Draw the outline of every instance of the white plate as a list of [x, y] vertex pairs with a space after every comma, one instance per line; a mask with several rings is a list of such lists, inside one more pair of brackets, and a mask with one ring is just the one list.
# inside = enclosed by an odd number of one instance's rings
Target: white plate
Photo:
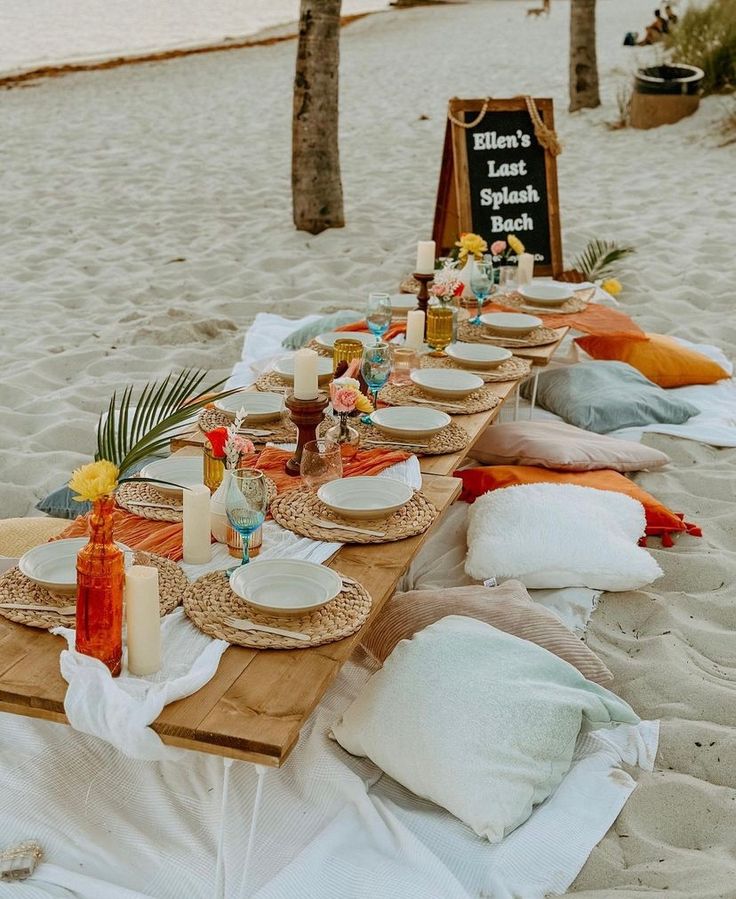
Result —
[[242, 391], [215, 402], [215, 407], [234, 419], [241, 408], [247, 412], [245, 424], [250, 424], [272, 420], [279, 417], [283, 413], [284, 403], [284, 397], [277, 393], [253, 391]]
[[367, 519], [384, 517], [404, 506], [413, 496], [413, 489], [402, 482], [390, 478], [370, 476], [361, 476], [337, 479], [321, 486], [317, 493], [318, 498], [328, 508], [344, 517], [352, 519]]
[[337, 573], [326, 567], [312, 562], [300, 560], [275, 559], [254, 561], [235, 569], [229, 580], [230, 587], [235, 594], [259, 610], [277, 615], [295, 615], [304, 614], [320, 608], [336, 597], [342, 591], [342, 579]]
[[512, 357], [512, 352], [506, 348], [487, 345], [460, 342], [449, 345], [446, 349], [447, 355], [459, 364], [469, 368], [490, 369], [497, 367], [503, 362]]
[[462, 398], [483, 386], [484, 382], [479, 376], [466, 372], [450, 369], [428, 369], [415, 369], [410, 375], [412, 382], [428, 394], [440, 397], [454, 399]]
[[567, 300], [572, 298], [572, 292], [569, 286], [550, 282], [538, 281], [532, 281], [532, 283], [523, 286], [519, 288], [519, 293], [532, 304], [544, 306], [556, 306], [561, 305]]
[[487, 313], [481, 316], [482, 323], [486, 325], [498, 333], [507, 335], [520, 336], [526, 335], [536, 328], [541, 327], [543, 323], [542, 320], [535, 316], [519, 313]]
[[[76, 560], [78, 552], [89, 542], [87, 537], [64, 539], [40, 545], [25, 553], [18, 562], [19, 569], [29, 579], [55, 593], [72, 594], [76, 592]], [[115, 543], [126, 554], [125, 561], [127, 567], [132, 561], [132, 550], [123, 544]]]
[[327, 332], [316, 337], [315, 340], [318, 344], [326, 348], [332, 349], [336, 340], [343, 339], [349, 339], [359, 341], [365, 346], [372, 345], [376, 343], [374, 335], [364, 332]]
[[[293, 384], [294, 374], [294, 357], [290, 356], [276, 361], [273, 366], [274, 371], [287, 381]], [[318, 380], [320, 383], [324, 383], [332, 379], [333, 371], [332, 360], [327, 357], [319, 357], [317, 362]]]
[[370, 417], [377, 429], [397, 439], [425, 438], [437, 433], [452, 422], [450, 416], [443, 412], [429, 407], [403, 407], [387, 407], [373, 412]]
[[165, 497], [181, 501], [183, 488], [187, 488], [204, 483], [203, 472], [203, 458], [199, 456], [182, 456], [172, 455], [167, 458], [148, 463], [140, 472], [141, 477], [167, 481], [176, 486], [165, 486], [158, 483], [151, 486]]
[[394, 318], [406, 318], [408, 312], [417, 308], [417, 299], [415, 294], [398, 294], [390, 296], [390, 301], [392, 309], [392, 314]]

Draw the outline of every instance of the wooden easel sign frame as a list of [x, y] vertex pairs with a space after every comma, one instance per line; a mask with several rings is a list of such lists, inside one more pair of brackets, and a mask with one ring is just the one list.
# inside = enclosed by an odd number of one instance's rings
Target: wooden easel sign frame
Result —
[[[557, 178], [556, 156], [540, 143], [526, 98], [518, 97], [510, 99], [451, 99], [449, 104], [433, 231], [433, 237], [441, 255], [448, 254], [462, 232], [475, 232], [485, 238], [489, 245], [496, 240], [505, 240], [509, 233], [515, 234], [535, 257], [535, 274], [558, 276], [563, 270]], [[533, 103], [544, 126], [554, 133], [553, 101], [549, 99], [534, 99]]]

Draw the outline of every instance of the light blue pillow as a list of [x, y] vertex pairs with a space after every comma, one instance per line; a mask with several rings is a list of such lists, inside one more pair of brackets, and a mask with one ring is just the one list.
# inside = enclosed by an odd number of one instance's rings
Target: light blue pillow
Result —
[[311, 323], [302, 326], [288, 335], [281, 343], [284, 348], [296, 350], [304, 346], [320, 334], [332, 331], [339, 327], [359, 320], [363, 316], [360, 312], [342, 310], [319, 318]]
[[[601, 434], [627, 427], [639, 427], [655, 423], [681, 424], [699, 413], [699, 409], [653, 383], [627, 363], [615, 361], [589, 361], [552, 370], [539, 374], [537, 402], [541, 407], [560, 416], [565, 421], [580, 428]], [[522, 396], [529, 398], [531, 391], [531, 381], [522, 387]]]

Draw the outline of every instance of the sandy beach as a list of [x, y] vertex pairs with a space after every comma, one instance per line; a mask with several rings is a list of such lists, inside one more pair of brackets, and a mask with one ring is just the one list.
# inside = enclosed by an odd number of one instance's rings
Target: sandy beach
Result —
[[[115, 388], [193, 365], [225, 378], [240, 355], [244, 332], [259, 310], [290, 316], [362, 305], [370, 289], [394, 290], [411, 269], [416, 240], [430, 236], [448, 97], [551, 95], [564, 151], [558, 162], [564, 254], [569, 263], [593, 236], [614, 239], [638, 248], [622, 268], [622, 306], [643, 328], [719, 346], [731, 360], [736, 353], [736, 319], [733, 315], [732, 189], [736, 147], [719, 147], [723, 100], [707, 97], [694, 117], [650, 132], [606, 128], [617, 117], [616, 94], [636, 66], [655, 58], [655, 50], [622, 47], [623, 34], [643, 26], [651, 10], [637, 0], [609, 0], [598, 3], [598, 48], [603, 104], [598, 110], [567, 114], [569, 4], [555, 0], [549, 19], [527, 20], [522, 2], [480, 0], [466, 4], [383, 13], [352, 23], [342, 34], [340, 135], [347, 227], [314, 237], [293, 230], [289, 165], [294, 43], [72, 75], [1, 92], [4, 162], [0, 190], [0, 304], [2, 343], [0, 393], [0, 505], [3, 517], [28, 515], [38, 500], [93, 454], [96, 419]], [[639, 484], [703, 529], [703, 538], [682, 537], [671, 550], [649, 543], [666, 576], [642, 592], [604, 595], [591, 621], [586, 640], [615, 674], [615, 689], [643, 718], [662, 719], [660, 748], [653, 774], [634, 773], [640, 785], [571, 888], [576, 897], [635, 896], [645, 892], [684, 897], [736, 897], [736, 605], [736, 450], [646, 434], [643, 441], [670, 454], [673, 463], [661, 472], [636, 476]]]

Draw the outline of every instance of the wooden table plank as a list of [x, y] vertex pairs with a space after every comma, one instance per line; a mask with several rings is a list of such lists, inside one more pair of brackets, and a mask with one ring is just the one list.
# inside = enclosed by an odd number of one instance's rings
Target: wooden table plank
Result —
[[571, 329], [568, 327], [563, 327], [554, 329], [558, 336], [557, 340], [553, 343], [537, 347], [527, 347], [513, 348], [514, 355], [530, 360], [533, 366], [545, 366], [549, 363], [559, 347], [562, 341]]

